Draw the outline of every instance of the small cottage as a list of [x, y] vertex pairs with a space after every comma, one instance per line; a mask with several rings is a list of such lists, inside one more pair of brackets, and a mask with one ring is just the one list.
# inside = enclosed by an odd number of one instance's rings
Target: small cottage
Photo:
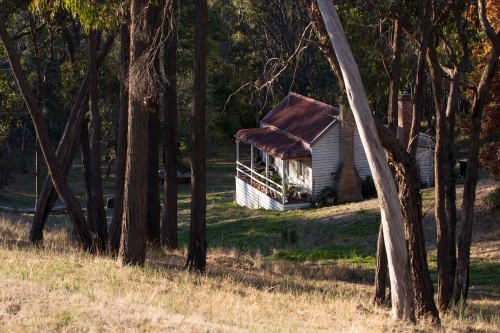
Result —
[[[275, 210], [293, 209], [310, 206], [314, 201], [315, 196], [327, 187], [337, 194], [337, 202], [354, 201], [361, 200], [361, 181], [371, 174], [366, 155], [362, 145], [352, 112], [347, 103], [342, 103], [339, 108], [291, 92], [287, 97], [283, 100], [261, 120], [259, 128], [245, 129], [238, 131], [236, 135], [236, 202], [242, 206]], [[422, 183], [432, 183], [432, 169], [434, 142], [431, 137], [421, 134], [419, 138], [418, 161]], [[400, 133], [402, 141], [409, 131], [402, 127], [409, 116], [411, 121], [411, 99], [403, 94], [399, 101], [400, 114], [405, 110], [410, 115], [400, 116], [399, 122], [401, 126]], [[242, 153], [245, 145], [249, 148], [246, 154]]]

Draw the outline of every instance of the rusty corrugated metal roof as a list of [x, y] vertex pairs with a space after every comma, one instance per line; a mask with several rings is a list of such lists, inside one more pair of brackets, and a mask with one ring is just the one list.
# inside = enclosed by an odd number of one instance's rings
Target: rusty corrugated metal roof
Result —
[[316, 138], [330, 125], [334, 122], [334, 118], [327, 115], [339, 116], [339, 110], [338, 108], [304, 96], [293, 93], [289, 93], [281, 102], [262, 119], [261, 124], [272, 126], [305, 142], [310, 143]]
[[435, 149], [435, 143], [434, 138], [428, 135], [421, 133], [420, 132], [418, 139], [418, 146], [426, 148]]
[[266, 127], [264, 128], [242, 129], [236, 133], [235, 137], [239, 140], [255, 147], [275, 157], [277, 157], [283, 160], [306, 158], [311, 157], [311, 153], [309, 149], [304, 146], [302, 142], [291, 137], [271, 127]]

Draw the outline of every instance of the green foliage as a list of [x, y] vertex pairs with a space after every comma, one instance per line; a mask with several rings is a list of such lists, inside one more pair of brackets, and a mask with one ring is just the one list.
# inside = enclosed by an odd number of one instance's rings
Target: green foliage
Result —
[[330, 198], [335, 197], [337, 196], [337, 192], [336, 189], [331, 186], [328, 186], [321, 190], [321, 192], [325, 198]]
[[[191, 121], [192, 99], [193, 76], [191, 70], [183, 74], [178, 76], [177, 81], [178, 103], [178, 118], [179, 124], [178, 131], [180, 147], [182, 156], [188, 156], [190, 151]], [[223, 132], [219, 126], [219, 119], [224, 116], [222, 110], [217, 105], [217, 100], [213, 90], [213, 86], [211, 82], [207, 82], [206, 124], [207, 152], [208, 156], [215, 154], [228, 141], [223, 138]]]
[[56, 21], [62, 10], [70, 13], [72, 17], [76, 18], [83, 23], [85, 29], [97, 29], [105, 31], [109, 31], [117, 26], [122, 15], [126, 7], [122, 7], [122, 2], [117, 0], [110, 0], [94, 1], [90, 6], [88, 1], [82, 0], [33, 0], [30, 5], [30, 10], [39, 15], [47, 15], [50, 19]]
[[9, 128], [18, 127], [22, 125], [22, 122], [18, 121], [18, 116], [22, 109], [23, 101], [19, 93], [11, 71], [9, 70], [10, 66], [7, 60], [6, 62], [7, 57], [3, 46], [0, 46], [0, 141], [3, 146], [3, 141], [9, 133]]
[[[280, 184], [282, 183], [282, 179], [280, 175], [276, 172], [274, 172], [270, 178], [270, 180], [278, 184]], [[261, 172], [261, 175], [265, 177], [266, 177], [266, 172], [265, 170]], [[270, 185], [274, 187], [274, 185], [272, 184]]]
[[324, 188], [315, 196], [315, 202], [322, 204], [323, 204], [326, 202], [326, 198], [335, 198], [337, 195], [337, 190], [331, 186], [328, 186]]
[[324, 195], [321, 192], [319, 193], [315, 196], [315, 202], [319, 204], [324, 204], [326, 200]]

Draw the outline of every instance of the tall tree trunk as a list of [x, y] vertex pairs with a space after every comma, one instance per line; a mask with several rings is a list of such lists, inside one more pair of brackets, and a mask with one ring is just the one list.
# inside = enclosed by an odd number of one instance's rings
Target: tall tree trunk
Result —
[[[154, 89], [154, 95], [148, 99], [148, 108], [151, 113], [149, 120], [148, 131], [148, 144], [149, 148], [148, 159], [148, 205], [147, 209], [148, 217], [148, 241], [151, 246], [156, 247], [160, 247], [160, 209], [159, 186], [158, 176], [159, 156], [159, 123], [160, 119], [159, 112], [159, 101], [160, 93], [159, 89]], [[158, 3], [150, 3], [147, 17], [149, 28], [155, 29], [155, 31], [162, 32], [161, 24], [159, 12], [164, 9], [165, 3], [163, 0]], [[159, 52], [157, 52], [153, 60], [154, 72], [158, 75], [160, 71]]]
[[398, 102], [400, 81], [401, 63], [401, 54], [403, 50], [403, 28], [404, 22], [402, 22], [403, 19], [398, 18], [394, 20], [394, 33], [392, 45], [392, 49], [393, 59], [391, 69], [389, 87], [389, 96], [388, 119], [388, 126], [390, 131], [395, 135], [397, 135], [398, 119]]
[[99, 44], [99, 32], [95, 30], [89, 30], [89, 65], [90, 81], [89, 85], [90, 115], [90, 153], [88, 174], [89, 182], [86, 186], [88, 190], [87, 198], [88, 222], [91, 232], [94, 233], [96, 248], [100, 251], [104, 251], [107, 238], [107, 224], [102, 191], [102, 177], [100, 147], [101, 140], [101, 118], [98, 107], [97, 70], [97, 52]]
[[18, 55], [2, 19], [0, 19], [0, 36], [9, 60], [16, 81], [33, 121], [36, 133], [40, 143], [41, 149], [48, 167], [49, 172], [55, 184], [55, 188], [66, 206], [73, 226], [73, 231], [77, 240], [81, 247], [87, 250], [92, 250], [92, 243], [91, 236], [80, 205], [76, 197], [69, 187], [64, 178], [55, 153], [50, 141], [47, 128], [41, 111], [32, 92], [27, 78], [21, 66]]
[[141, 265], [145, 263], [148, 220], [147, 207], [148, 191], [147, 187], [148, 177], [148, 129], [150, 114], [148, 107], [151, 98], [156, 96], [155, 88], [154, 68], [150, 67], [156, 56], [157, 48], [154, 44], [155, 27], [150, 26], [150, 21], [144, 17], [152, 7], [148, 0], [132, 0], [130, 11], [131, 24], [130, 37], [130, 63], [128, 79], [129, 95], [128, 111], [127, 152], [126, 160], [124, 201], [121, 240], [118, 255], [118, 262], [122, 265], [136, 264]]
[[206, 174], [205, 143], [206, 75], [207, 49], [207, 0], [196, 0], [195, 5], [195, 56], [194, 73], [193, 108], [191, 116], [192, 132], [192, 143], [191, 166], [192, 171], [190, 228], [188, 254], [186, 265], [190, 270], [195, 270], [201, 272], [205, 272], [207, 247], [206, 238]]
[[420, 195], [419, 180], [416, 168], [409, 155], [394, 135], [379, 122], [375, 121], [381, 142], [396, 172], [396, 179], [399, 189], [399, 199], [402, 210], [403, 218], [408, 249], [410, 254], [410, 265], [413, 284], [413, 288], [415, 295], [415, 313], [418, 318], [431, 317], [434, 323], [439, 323], [439, 315], [434, 300], [434, 291], [426, 257], [421, 211], [422, 208]]
[[[41, 165], [42, 155], [38, 138], [36, 136], [35, 139], [35, 172], [36, 176], [35, 185], [35, 208], [36, 206], [37, 207], [40, 201], [40, 197], [42, 192], [41, 181]], [[39, 233], [41, 233], [43, 229], [43, 225], [42, 228]], [[57, 193], [55, 190], [54, 188], [54, 192]], [[33, 225], [34, 227], [34, 222]], [[41, 237], [40, 240], [42, 239]], [[36, 212], [36, 208], [35, 209]]]
[[454, 301], [458, 302], [461, 298], [466, 299], [468, 295], [469, 277], [470, 253], [472, 234], [472, 227], [474, 215], [475, 192], [479, 165], [478, 155], [479, 151], [482, 114], [486, 101], [486, 97], [491, 85], [492, 80], [497, 71], [500, 52], [500, 38], [491, 26], [486, 16], [486, 5], [484, 0], [478, 0], [478, 8], [481, 25], [492, 44], [485, 68], [484, 68], [472, 106], [468, 157], [462, 204], [462, 226], [459, 238], [458, 251], [458, 257], [454, 284], [453, 297]]
[[[402, 19], [396, 18], [394, 21], [394, 33], [392, 45], [393, 61], [391, 67], [389, 91], [388, 125], [389, 129], [395, 136], [397, 135], [398, 119], [398, 96], [400, 81], [400, 66], [403, 43], [403, 26]], [[381, 225], [379, 232], [377, 247], [377, 265], [375, 275], [375, 293], [374, 300], [376, 304], [383, 304], [385, 300], [386, 281], [388, 276], [387, 261], [387, 254], [385, 250], [385, 244], [383, 236], [383, 229]], [[395, 170], [390, 170], [394, 173], [395, 173]], [[385, 267], [379, 266], [380, 265], [385, 265]]]
[[162, 235], [161, 240], [163, 245], [170, 249], [178, 249], [177, 220], [177, 152], [178, 122], [177, 99], [176, 63], [177, 41], [177, 32], [175, 19], [178, 8], [178, 4], [177, 0], [169, 0], [167, 3], [167, 13], [168, 17], [164, 28], [166, 39], [164, 46], [164, 68], [166, 79], [164, 86], [164, 116], [165, 120], [164, 131], [165, 138], [164, 145], [164, 160], [163, 162], [165, 170], [163, 214]]
[[388, 266], [387, 253], [385, 247], [383, 232], [383, 226], [381, 223], [379, 230], [377, 245], [376, 261], [375, 282], [374, 303], [377, 305], [383, 305], [386, 301], [386, 289], [387, 285], [386, 283], [388, 275]]
[[[156, 247], [160, 247], [160, 209], [159, 186], [158, 173], [159, 157], [159, 153], [158, 149], [159, 145], [159, 123], [160, 119], [159, 114], [159, 94], [153, 100], [148, 102], [150, 110], [154, 110], [150, 115], [148, 129], [148, 144], [149, 148], [148, 161], [148, 198], [147, 202], [148, 224], [148, 241], [151, 246]], [[155, 59], [156, 63], [159, 59]], [[157, 66], [158, 70], [159, 72], [159, 66]]]
[[362, 142], [366, 152], [379, 197], [383, 225], [391, 279], [392, 314], [394, 318], [414, 320], [414, 309], [412, 285], [401, 211], [398, 202], [397, 191], [379, 139], [371, 116], [371, 112], [358, 71], [333, 3], [325, 0], [317, 0], [318, 6], [322, 14], [327, 31], [340, 64], [346, 87], [348, 99], [354, 114]]
[[149, 121], [149, 128], [148, 143], [149, 147], [148, 166], [148, 198], [147, 202], [148, 224], [148, 241], [151, 246], [156, 247], [160, 247], [160, 209], [159, 186], [158, 174], [159, 156], [158, 150], [159, 144], [158, 129], [159, 131], [159, 104], [157, 99], [151, 106], [155, 111], [151, 113]]
[[27, 122], [25, 119], [23, 122], [23, 126], [22, 145], [22, 170], [20, 170], [24, 173], [28, 173], [28, 171], [26, 167], [26, 138], [27, 130], [26, 128]]
[[445, 141], [447, 145], [447, 154], [445, 157], [445, 174], [446, 179], [445, 188], [446, 216], [448, 227], [449, 237], [449, 248], [448, 252], [449, 262], [449, 289], [451, 294], [453, 292], [455, 272], [456, 268], [456, 225], [457, 221], [456, 200], [456, 178], [455, 171], [454, 140], [456, 114], [458, 110], [458, 99], [460, 71], [454, 70], [451, 76], [452, 80], [450, 84], [450, 90], [447, 104], [446, 117], [446, 134]]
[[113, 215], [110, 227], [108, 241], [108, 249], [112, 254], [117, 254], [120, 246], [120, 241], [122, 229], [124, 191], [125, 187], [125, 175], [126, 163], [127, 141], [128, 117], [128, 93], [127, 82], [130, 57], [130, 33], [128, 23], [124, 23], [121, 27], [121, 56], [120, 105], [118, 127], [118, 134], [116, 152], [116, 165], [115, 188], [115, 197], [113, 209]]
[[418, 139], [416, 139], [420, 132], [420, 123], [422, 116], [422, 105], [425, 77], [425, 66], [427, 50], [430, 37], [432, 34], [431, 26], [432, 0], [424, 0], [422, 10], [423, 8], [423, 16], [419, 44], [418, 58], [415, 76], [416, 85], [413, 92], [412, 97], [414, 104], [414, 112], [408, 145], [407, 149], [414, 163], [416, 162], [418, 143]]
[[[82, 83], [67, 121], [66, 126], [56, 152], [57, 157], [63, 173], [65, 179], [69, 172], [75, 152], [75, 143], [79, 137], [83, 119], [88, 108], [88, 96], [90, 77], [88, 71]], [[45, 182], [40, 192], [39, 198], [36, 202], [35, 214], [30, 234], [30, 241], [36, 243], [43, 241], [43, 233], [44, 223], [58, 198], [58, 194], [53, 185], [52, 179], [49, 174], [45, 180]], [[114, 33], [108, 37], [104, 46], [97, 59], [98, 66], [100, 66], [109, 52], [114, 41], [115, 36]]]
[[449, 230], [446, 217], [445, 200], [445, 160], [447, 144], [445, 141], [446, 137], [446, 110], [444, 104], [444, 93], [442, 87], [442, 78], [441, 69], [435, 45], [431, 44], [428, 49], [428, 58], [434, 94], [434, 103], [436, 111], [436, 140], [434, 160], [435, 203], [435, 214], [437, 233], [437, 248], [438, 284], [438, 308], [443, 311], [446, 310], [451, 299], [451, 292], [449, 288]]

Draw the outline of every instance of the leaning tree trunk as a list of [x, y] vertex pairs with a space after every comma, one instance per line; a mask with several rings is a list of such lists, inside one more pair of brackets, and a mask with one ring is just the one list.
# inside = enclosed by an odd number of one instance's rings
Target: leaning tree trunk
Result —
[[[75, 153], [75, 143], [79, 137], [82, 124], [85, 115], [88, 108], [88, 96], [90, 77], [88, 71], [82, 83], [67, 121], [66, 126], [59, 144], [56, 153], [64, 178], [67, 178]], [[54, 187], [50, 174], [45, 178], [45, 182], [39, 194], [39, 198], [36, 203], [35, 213], [30, 234], [30, 241], [36, 243], [43, 241], [43, 231], [45, 222], [53, 207], [58, 198], [58, 194]], [[115, 36], [113, 33], [107, 40], [97, 59], [98, 66], [100, 66], [109, 52], [114, 41]]]
[[128, 23], [124, 23], [121, 27], [121, 56], [120, 104], [118, 124], [118, 133], [116, 151], [116, 165], [115, 188], [115, 194], [113, 210], [113, 215], [110, 227], [108, 241], [108, 250], [113, 254], [117, 254], [119, 250], [122, 228], [124, 191], [125, 187], [125, 178], [127, 143], [128, 115], [128, 92], [127, 83], [130, 54], [130, 33]]
[[474, 217], [474, 203], [476, 199], [476, 192], [477, 174], [479, 166], [479, 135], [481, 131], [481, 120], [486, 99], [487, 94], [490, 88], [493, 77], [497, 71], [500, 52], [500, 38], [491, 26], [486, 16], [486, 5], [484, 0], [478, 0], [478, 8], [481, 25], [486, 34], [491, 41], [492, 47], [478, 87], [477, 93], [472, 104], [470, 136], [469, 139], [469, 149], [462, 204], [462, 231], [461, 229], [458, 245], [458, 255], [457, 268], [455, 278], [455, 285], [453, 289], [453, 298], [456, 303], [462, 298], [466, 299], [469, 289], [469, 277], [470, 249], [472, 238], [472, 224]]
[[206, 242], [206, 176], [205, 143], [206, 73], [207, 49], [207, 0], [197, 0], [195, 7], [195, 65], [194, 72], [193, 107], [191, 115], [192, 133], [192, 141], [191, 168], [192, 172], [191, 185], [191, 204], [190, 227], [188, 254], [186, 265], [187, 269], [205, 272], [207, 243]]
[[168, 24], [164, 28], [166, 39], [164, 46], [164, 68], [166, 80], [164, 84], [164, 116], [165, 120], [164, 131], [165, 138], [164, 145], [164, 158], [163, 162], [165, 170], [163, 214], [162, 235], [161, 240], [163, 245], [172, 250], [179, 248], [177, 230], [177, 151], [178, 122], [177, 99], [176, 60], [177, 44], [177, 32], [175, 19], [178, 7], [176, 0], [169, 0], [167, 6]]
[[391, 279], [392, 314], [394, 318], [414, 320], [414, 313], [413, 294], [410, 271], [401, 211], [398, 202], [398, 194], [377, 133], [359, 73], [335, 9], [332, 2], [324, 0], [318, 0], [317, 2], [335, 52], [340, 63], [349, 101], [354, 114], [362, 142], [367, 155], [379, 198], [387, 252]]
[[43, 114], [40, 109], [33, 94], [26, 75], [22, 69], [19, 57], [8, 33], [5, 25], [2, 19], [0, 19], [0, 39], [1, 39], [9, 59], [14, 76], [32, 119], [41, 148], [44, 157], [50, 174], [55, 184], [55, 187], [63, 202], [67, 207], [73, 227], [73, 231], [80, 246], [86, 250], [93, 250], [91, 236], [78, 200], [66, 182], [63, 175], [49, 137]]
[[487, 64], [483, 70], [482, 76], [472, 105], [468, 160], [463, 194], [462, 211], [462, 229], [459, 237], [458, 256], [453, 295], [454, 302], [458, 302], [461, 298], [466, 299], [468, 295], [469, 277], [470, 251], [472, 235], [472, 226], [474, 215], [475, 192], [479, 165], [478, 157], [480, 141], [481, 122], [483, 109], [486, 102], [486, 97], [491, 85], [492, 80], [497, 71], [500, 52], [500, 38], [491, 26], [486, 16], [486, 5], [484, 0], [478, 0], [478, 7], [479, 15], [482, 27], [492, 44], [492, 47], [488, 56]]

